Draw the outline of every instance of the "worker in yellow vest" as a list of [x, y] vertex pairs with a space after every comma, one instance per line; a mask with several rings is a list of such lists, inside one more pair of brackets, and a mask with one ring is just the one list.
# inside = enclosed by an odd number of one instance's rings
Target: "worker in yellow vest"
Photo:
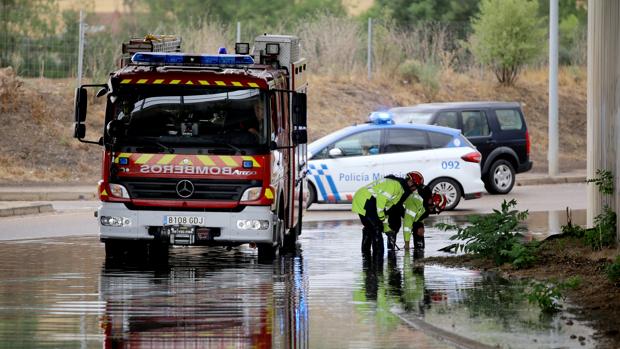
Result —
[[391, 175], [373, 182], [357, 190], [353, 198], [352, 204], [352, 212], [357, 212], [364, 227], [363, 232], [361, 249], [363, 254], [370, 254], [372, 248], [375, 255], [383, 256], [383, 232], [391, 232], [386, 218], [387, 216], [386, 212], [394, 206], [402, 206], [406, 198], [419, 187], [424, 184], [424, 179], [421, 173], [416, 171], [408, 172], [405, 178], [396, 177]]

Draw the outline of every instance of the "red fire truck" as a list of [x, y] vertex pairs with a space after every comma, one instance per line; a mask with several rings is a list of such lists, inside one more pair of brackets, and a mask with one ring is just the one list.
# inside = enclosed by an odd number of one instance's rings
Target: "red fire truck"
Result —
[[[306, 197], [306, 89], [307, 61], [300, 57], [299, 38], [292, 36], [263, 35], [256, 38], [251, 56], [249, 43], [236, 43], [235, 54], [226, 54], [225, 49], [214, 55], [180, 53], [180, 40], [168, 37], [150, 37], [139, 41], [133, 40], [122, 47], [127, 58], [121, 60], [121, 68], [111, 74], [107, 84], [83, 85], [75, 90], [75, 137], [82, 142], [103, 145], [102, 179], [97, 186], [101, 204], [96, 214], [99, 220], [101, 241], [105, 243], [106, 255], [111, 257], [143, 251], [151, 255], [167, 253], [169, 245], [205, 245], [236, 246], [246, 243], [258, 247], [259, 258], [273, 258], [278, 249], [295, 250], [300, 232]], [[96, 95], [107, 98], [103, 136], [97, 141], [85, 140], [85, 123], [87, 112], [87, 88], [100, 88]]]

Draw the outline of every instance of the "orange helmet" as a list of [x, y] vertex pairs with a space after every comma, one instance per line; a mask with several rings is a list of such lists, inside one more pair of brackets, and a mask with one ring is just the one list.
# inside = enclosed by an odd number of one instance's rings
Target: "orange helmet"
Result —
[[412, 181], [416, 186], [420, 186], [424, 184], [424, 178], [420, 172], [416, 171], [412, 171], [412, 172], [407, 173], [406, 177], [407, 179]]
[[437, 193], [433, 193], [432, 198], [433, 204], [437, 210], [438, 211], [442, 211], [445, 209], [447, 202], [447, 198], [442, 194]]

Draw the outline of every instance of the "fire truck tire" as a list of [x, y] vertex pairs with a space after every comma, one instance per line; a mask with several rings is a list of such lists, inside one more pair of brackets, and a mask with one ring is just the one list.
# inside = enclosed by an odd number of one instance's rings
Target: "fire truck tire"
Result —
[[[304, 192], [300, 191], [299, 196], [298, 208], [297, 217], [297, 222], [295, 226], [289, 230], [289, 234], [285, 236], [284, 240], [283, 247], [284, 252], [291, 252], [293, 253], [297, 251], [298, 243], [298, 239], [302, 232], [302, 218], [304, 209], [303, 208], [303, 193]], [[308, 188], [309, 192], [311, 185], [309, 185]]]
[[258, 253], [258, 260], [262, 262], [271, 262], [275, 258], [276, 248], [273, 244], [269, 243], [259, 243], [258, 245], [257, 243]]
[[127, 251], [127, 250], [121, 241], [109, 240], [104, 242], [105, 246], [105, 253], [106, 259], [117, 259], [123, 257]]
[[306, 207], [306, 209], [310, 207], [312, 204], [316, 202], [317, 197], [316, 190], [312, 184], [308, 181], [308, 199]]

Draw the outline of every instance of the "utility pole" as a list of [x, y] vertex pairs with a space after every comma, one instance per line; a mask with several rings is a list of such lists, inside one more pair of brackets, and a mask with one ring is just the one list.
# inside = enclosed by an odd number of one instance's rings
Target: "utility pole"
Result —
[[368, 80], [372, 80], [372, 18], [368, 18], [368, 35], [367, 64], [368, 76]]
[[558, 35], [558, 0], [550, 0], [549, 47], [549, 87], [548, 120], [548, 172], [549, 176], [556, 176], [558, 173], [558, 145], [559, 141], [558, 128]]
[[77, 87], [81, 87], [82, 72], [83, 68], [84, 40], [85, 28], [84, 19], [84, 15], [83, 10], [80, 10], [79, 29], [78, 57], [77, 70]]

